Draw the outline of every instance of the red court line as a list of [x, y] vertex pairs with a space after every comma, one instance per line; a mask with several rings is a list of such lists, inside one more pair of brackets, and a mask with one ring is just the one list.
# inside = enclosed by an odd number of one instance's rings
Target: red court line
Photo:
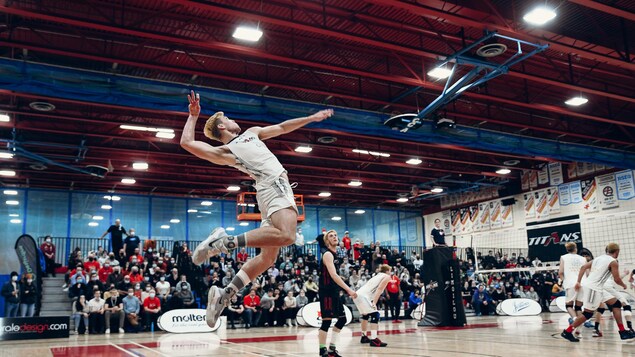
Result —
[[[269, 336], [255, 337], [237, 338], [233, 338], [222, 340], [222, 342], [235, 343], [248, 343], [271, 342], [290, 341], [299, 340], [303, 340], [308, 336], [302, 335], [289, 335], [287, 336]], [[390, 330], [378, 331], [378, 334], [398, 334], [413, 333], [417, 331], [417, 329], [411, 328], [412, 329], [398, 330]], [[353, 336], [361, 336], [361, 332], [353, 332]], [[310, 338], [314, 339], [318, 336], [312, 336]]]

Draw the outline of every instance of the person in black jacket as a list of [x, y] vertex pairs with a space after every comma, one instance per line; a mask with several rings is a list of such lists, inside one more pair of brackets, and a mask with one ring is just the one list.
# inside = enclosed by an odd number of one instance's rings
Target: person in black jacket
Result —
[[36, 286], [33, 283], [33, 279], [31, 274], [26, 274], [23, 281], [20, 285], [20, 317], [33, 317], [35, 313], [35, 307], [37, 296]]
[[10, 275], [10, 280], [2, 286], [1, 294], [5, 300], [5, 310], [4, 317], [17, 317], [19, 308], [19, 297], [20, 291], [18, 279], [19, 276], [17, 272], [13, 271]]

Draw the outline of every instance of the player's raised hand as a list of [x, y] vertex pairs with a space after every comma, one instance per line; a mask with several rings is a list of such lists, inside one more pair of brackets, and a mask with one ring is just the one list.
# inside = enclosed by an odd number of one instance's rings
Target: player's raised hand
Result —
[[200, 105], [200, 97], [198, 93], [196, 93], [192, 90], [190, 94], [188, 95], [189, 107], [189, 111], [190, 115], [194, 116], [198, 116], [199, 115], [201, 110]]
[[322, 121], [330, 117], [334, 114], [334, 111], [331, 109], [325, 109], [327, 110], [322, 110], [310, 116], [313, 120], [313, 121], [317, 122]]

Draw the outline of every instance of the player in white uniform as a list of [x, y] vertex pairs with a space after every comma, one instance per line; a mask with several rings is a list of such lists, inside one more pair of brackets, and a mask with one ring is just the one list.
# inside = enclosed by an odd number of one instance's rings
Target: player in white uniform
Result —
[[575, 289], [575, 287], [580, 269], [586, 262], [585, 258], [577, 254], [577, 246], [575, 242], [570, 242], [565, 245], [566, 251], [569, 253], [562, 256], [561, 255], [559, 269], [559, 277], [562, 281], [562, 286], [566, 292], [565, 303], [567, 310], [571, 317], [569, 323], [582, 314], [582, 292]]
[[[380, 317], [376, 305], [381, 295], [384, 291], [391, 278], [390, 273], [392, 269], [389, 265], [383, 264], [379, 266], [379, 272], [369, 280], [361, 287], [357, 291], [357, 298], [353, 299], [354, 302], [361, 315], [361, 331], [362, 329], [361, 343], [369, 343], [371, 347], [384, 347], [388, 345], [377, 338], [378, 324]], [[369, 327], [370, 323], [370, 336], [368, 335]]]
[[333, 115], [333, 110], [322, 110], [310, 116], [285, 121], [279, 124], [262, 127], [252, 127], [241, 134], [241, 129], [236, 122], [226, 117], [223, 112], [217, 112], [208, 119], [204, 128], [205, 137], [222, 142], [222, 146], [215, 147], [195, 139], [195, 129], [197, 120], [201, 110], [199, 95], [192, 92], [188, 97], [190, 114], [183, 131], [180, 143], [183, 148], [198, 157], [216, 164], [234, 167], [246, 173], [256, 181], [257, 200], [262, 216], [262, 223], [260, 228], [235, 236], [228, 236], [222, 227], [214, 229], [208, 238], [196, 247], [192, 257], [193, 264], [201, 264], [212, 256], [222, 253], [228, 254], [234, 248], [247, 246], [261, 248], [261, 253], [246, 263], [226, 288], [211, 287], [208, 294], [207, 315], [207, 324], [213, 326], [230, 298], [275, 262], [281, 247], [293, 244], [295, 240], [295, 233], [298, 213], [293, 194], [284, 168], [262, 141], [291, 132], [313, 122], [319, 122]]
[[583, 311], [582, 316], [578, 317], [571, 325], [561, 333], [562, 337], [572, 342], [580, 342], [573, 334], [573, 330], [584, 323], [587, 319], [591, 318], [602, 302], [605, 302], [611, 309], [618, 327], [621, 340], [635, 338], [635, 335], [624, 329], [622, 322], [621, 309], [622, 305], [616, 297], [608, 293], [604, 290], [604, 286], [610, 275], [612, 275], [616, 283], [626, 289], [626, 287], [619, 274], [619, 265], [617, 261], [619, 254], [619, 245], [615, 243], [610, 243], [606, 249], [607, 254], [597, 257], [592, 261], [585, 264], [581, 267], [575, 287], [578, 291], [581, 287], [580, 282], [586, 271], [591, 269], [584, 286]]

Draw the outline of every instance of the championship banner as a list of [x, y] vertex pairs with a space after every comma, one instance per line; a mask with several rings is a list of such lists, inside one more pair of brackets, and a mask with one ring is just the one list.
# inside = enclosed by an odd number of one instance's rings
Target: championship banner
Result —
[[490, 209], [490, 225], [491, 229], [496, 229], [501, 228], [502, 223], [501, 208], [501, 201], [499, 200], [494, 200], [496, 201], [492, 201], [489, 203]]
[[576, 178], [578, 176], [577, 173], [577, 167], [576, 163], [571, 163], [567, 165], [567, 177], [570, 179]]
[[574, 242], [578, 246], [578, 250], [582, 250], [582, 237], [580, 223], [561, 224], [553, 223], [542, 223], [534, 228], [527, 226], [528, 245], [529, 249], [528, 256], [537, 258], [544, 262], [557, 261], [561, 258], [559, 257], [567, 253], [564, 245], [569, 242]]
[[522, 170], [521, 175], [521, 187], [522, 191], [526, 191], [530, 189], [530, 182], [529, 184], [530, 178], [530, 170]]
[[447, 210], [442, 212], [441, 223], [444, 230], [444, 232], [451, 232], [451, 218], [450, 211]]
[[456, 235], [460, 233], [460, 213], [458, 209], [452, 209], [451, 211], [450, 209], [451, 221], [451, 229], [452, 235]]
[[532, 189], [538, 187], [538, 172], [535, 170], [531, 170], [530, 173], [530, 188]]
[[549, 206], [548, 205], [548, 201], [547, 190], [540, 190], [534, 192], [534, 196], [536, 203], [536, 219], [540, 221], [543, 220], [548, 220], [550, 216]]
[[563, 175], [562, 164], [558, 162], [554, 163], [549, 163], [548, 165], [549, 175], [550, 185], [555, 186], [562, 184], [564, 182], [563, 177]]
[[609, 174], [596, 177], [597, 186], [600, 199], [599, 202], [601, 209], [604, 210], [619, 207], [619, 203], [617, 199], [616, 192], [616, 183], [614, 174]]
[[462, 208], [460, 209], [461, 219], [461, 234], [467, 234], [472, 233], [472, 223], [470, 217], [470, 213], [469, 208]]
[[535, 218], [535, 199], [532, 191], [529, 193], [525, 193], [524, 196], [524, 203], [525, 219], [527, 220], [531, 220]]
[[578, 177], [585, 176], [587, 173], [585, 164], [582, 162], [577, 162], [576, 165], [576, 169], [577, 175]]
[[69, 338], [69, 316], [62, 317], [46, 317], [12, 318], [0, 318], [0, 340], [27, 340], [38, 339], [61, 338]]
[[490, 229], [490, 212], [488, 203], [479, 203], [479, 219], [478, 217], [480, 231], [489, 231]]
[[633, 171], [628, 170], [615, 173], [617, 193], [618, 200], [629, 200], [635, 196], [635, 185], [633, 175]]
[[544, 185], [548, 183], [549, 182], [549, 178], [548, 165], [545, 164], [540, 170], [538, 173], [538, 184], [540, 185]]
[[597, 188], [595, 179], [590, 179], [588, 180], [582, 180], [581, 183], [582, 194], [582, 198], [584, 202], [583, 208], [585, 213], [589, 213], [598, 211], [598, 207]]
[[584, 163], [585, 167], [585, 171], [587, 174], [591, 174], [595, 172], [595, 164], [591, 163]]
[[577, 181], [569, 183], [570, 194], [571, 198], [571, 203], [575, 204], [578, 203], [582, 202], [582, 190], [580, 181]]
[[443, 195], [445, 196], [441, 196], [440, 201], [440, 207], [443, 209], [447, 208], [449, 205], [449, 200], [448, 195]]
[[560, 204], [561, 206], [565, 206], [571, 204], [571, 199], [570, 188], [569, 184], [563, 184], [558, 186], [559, 196], [560, 200]]
[[551, 187], [547, 189], [547, 191], [549, 210], [550, 214], [560, 213], [559, 191], [557, 187]]
[[502, 223], [502, 227], [504, 228], [513, 226], [513, 205], [509, 205], [507, 206], [502, 206], [502, 211], [501, 215]]
[[594, 166], [595, 173], [596, 172], [598, 172], [606, 170], [608, 168], [604, 165], [595, 163]]
[[479, 232], [480, 228], [478, 219], [479, 213], [479, 207], [478, 205], [474, 205], [469, 207], [469, 214], [472, 228], [473, 232]]

